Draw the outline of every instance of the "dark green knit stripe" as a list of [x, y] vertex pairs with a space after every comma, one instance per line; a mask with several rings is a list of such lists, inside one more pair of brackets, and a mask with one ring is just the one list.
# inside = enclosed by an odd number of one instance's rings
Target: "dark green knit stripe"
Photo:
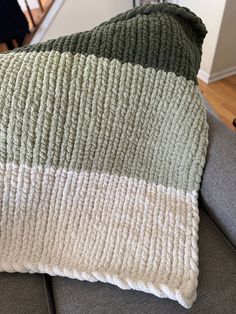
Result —
[[173, 72], [178, 76], [183, 76], [196, 82], [196, 75], [199, 69], [201, 54], [201, 45], [206, 33], [206, 29], [201, 20], [187, 9], [169, 4], [161, 4], [159, 5], [150, 5], [131, 10], [112, 19], [89, 31], [68, 36], [46, 42], [14, 50], [16, 53], [24, 51], [28, 52], [39, 51], [49, 51], [53, 50], [61, 52], [69, 52], [73, 54], [81, 53], [86, 56], [92, 54], [98, 57], [104, 57], [110, 60], [115, 59], [125, 63], [139, 64], [146, 68], [151, 67], [168, 72]]

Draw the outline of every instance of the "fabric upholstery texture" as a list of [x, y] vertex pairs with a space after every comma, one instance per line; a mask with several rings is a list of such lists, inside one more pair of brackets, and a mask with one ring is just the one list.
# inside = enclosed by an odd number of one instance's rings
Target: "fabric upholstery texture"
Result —
[[161, 313], [165, 314], [182, 313], [194, 314], [205, 313], [212, 313], [216, 314], [229, 313], [235, 313], [236, 301], [235, 297], [236, 293], [236, 273], [235, 269], [236, 261], [236, 251], [224, 238], [221, 233], [202, 209], [200, 209], [199, 251], [200, 272], [199, 276], [198, 297], [191, 309], [186, 310], [177, 304], [165, 299], [157, 299], [151, 295], [135, 291], [124, 291], [119, 289], [112, 285], [100, 283], [88, 283], [61, 277], [52, 277], [52, 284], [56, 310], [58, 314], [72, 314], [76, 313], [97, 314], [105, 314], [109, 313], [118, 314], [128, 314], [132, 313], [141, 314], [152, 314]]
[[209, 113], [208, 117], [208, 121], [211, 132], [209, 132], [209, 144], [207, 156], [207, 161], [205, 167], [203, 179], [200, 192], [202, 201], [208, 213], [234, 246], [236, 249], [236, 136], [233, 132], [221, 123], [213, 116]]
[[199, 216], [197, 199], [206, 155], [208, 128], [205, 109], [196, 81], [201, 55], [201, 49], [206, 30], [201, 20], [187, 9], [168, 4], [143, 6], [119, 15], [90, 31], [69, 36], [19, 49], [0, 55], [0, 110], [1, 114], [0, 159], [0, 206], [1, 212], [0, 271], [39, 272], [91, 281], [100, 281], [112, 283], [124, 289], [134, 289], [151, 293], [159, 297], [176, 300], [186, 308], [190, 308], [196, 297], [198, 270], [198, 228]]
[[31, 274], [7, 273], [0, 273], [0, 313], [3, 314], [53, 314], [54, 310], [52, 298], [52, 292], [47, 282], [47, 279], [45, 275], [37, 274], [29, 275]]

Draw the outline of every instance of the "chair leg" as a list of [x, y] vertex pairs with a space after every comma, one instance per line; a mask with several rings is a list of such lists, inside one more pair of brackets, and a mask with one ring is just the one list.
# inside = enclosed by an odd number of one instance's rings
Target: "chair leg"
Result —
[[6, 44], [9, 50], [11, 50], [15, 48], [11, 39], [9, 39], [5, 41]]

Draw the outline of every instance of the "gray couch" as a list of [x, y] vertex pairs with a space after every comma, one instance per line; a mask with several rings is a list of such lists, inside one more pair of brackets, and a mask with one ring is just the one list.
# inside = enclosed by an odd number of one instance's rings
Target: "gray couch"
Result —
[[0, 273], [0, 314], [59, 313], [63, 314], [82, 313], [116, 314], [129, 313], [143, 314], [168, 313], [231, 314], [236, 313], [236, 192], [236, 135], [228, 129], [213, 116], [209, 113], [208, 118], [210, 129], [208, 155], [201, 188], [200, 201], [200, 218], [199, 245], [200, 269], [198, 293], [198, 297], [191, 310], [185, 310], [176, 302], [165, 299], [160, 299], [148, 294], [131, 290], [125, 291], [109, 284], [84, 282], [61, 277], [51, 277], [47, 275], [36, 274]]

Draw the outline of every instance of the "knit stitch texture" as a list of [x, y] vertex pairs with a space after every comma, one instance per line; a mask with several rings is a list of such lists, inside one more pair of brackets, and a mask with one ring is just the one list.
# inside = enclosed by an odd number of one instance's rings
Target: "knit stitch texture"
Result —
[[109, 282], [123, 289], [135, 289], [176, 300], [186, 308], [190, 308], [196, 297], [198, 270], [198, 228], [199, 218], [197, 198], [206, 155], [208, 129], [205, 110], [196, 80], [201, 57], [201, 46], [206, 33], [205, 27], [200, 19], [187, 9], [172, 4], [161, 4], [140, 7], [119, 15], [89, 31], [14, 50], [0, 55], [0, 253], [0, 271], [15, 272], [36, 272], [65, 276], [82, 280]]

